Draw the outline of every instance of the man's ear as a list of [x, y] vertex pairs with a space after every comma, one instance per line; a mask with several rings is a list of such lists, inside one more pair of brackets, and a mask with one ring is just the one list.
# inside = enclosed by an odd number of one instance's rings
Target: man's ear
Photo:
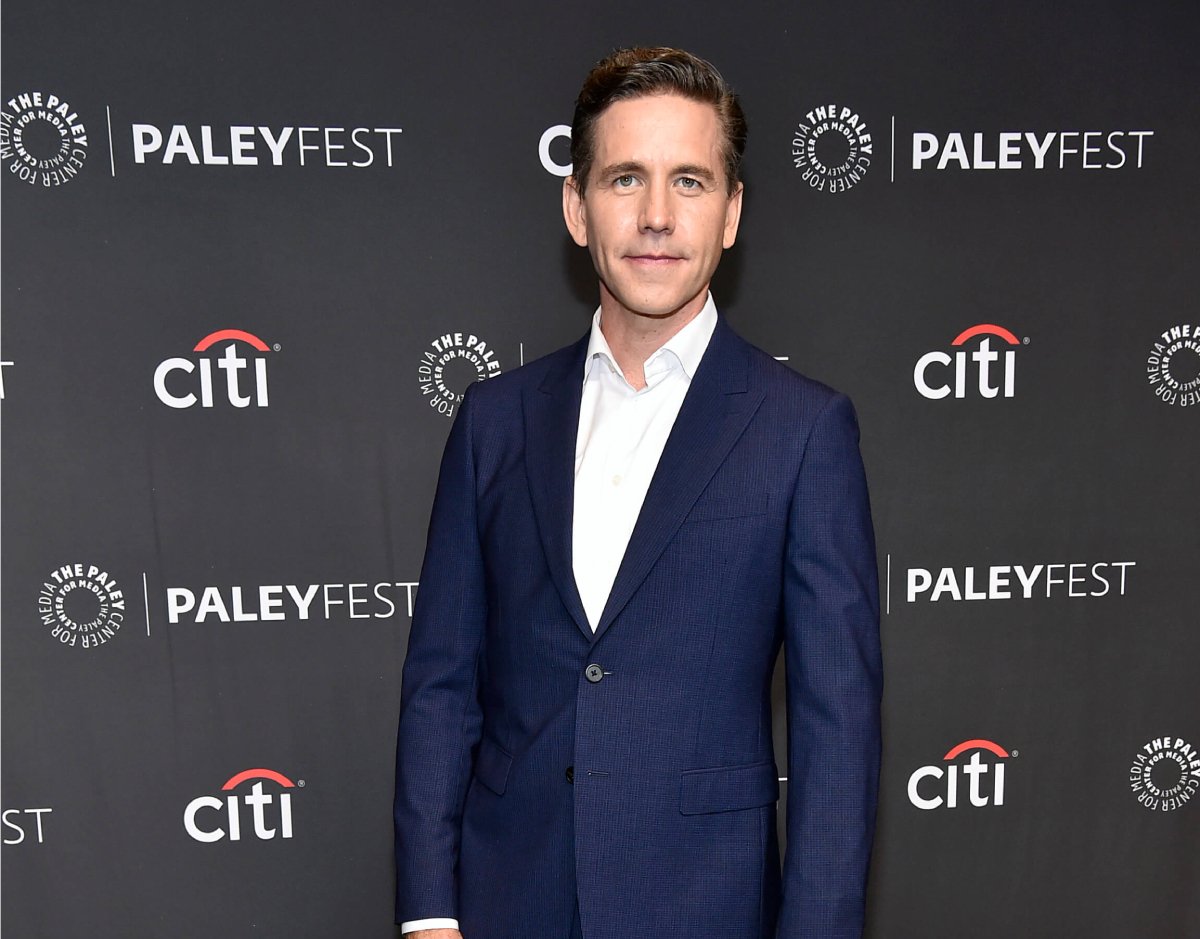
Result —
[[738, 181], [734, 193], [728, 198], [723, 236], [723, 248], [727, 249], [732, 247], [735, 242], [740, 220], [744, 189], [744, 185]]
[[563, 183], [563, 213], [566, 226], [573, 240], [580, 246], [587, 246], [586, 212], [584, 199], [573, 176], [568, 176]]

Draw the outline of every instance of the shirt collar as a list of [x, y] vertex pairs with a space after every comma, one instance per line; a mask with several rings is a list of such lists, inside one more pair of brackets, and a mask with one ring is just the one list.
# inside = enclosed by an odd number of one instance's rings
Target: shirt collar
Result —
[[[693, 377], [706, 350], [716, 326], [718, 317], [716, 306], [710, 291], [702, 309], [693, 319], [669, 339], [643, 363], [644, 369], [666, 352], [673, 354], [682, 367], [689, 380]], [[620, 369], [600, 327], [601, 312], [598, 307], [593, 317], [584, 366], [584, 382], [591, 376], [594, 363], [600, 358], [616, 373], [620, 375]]]

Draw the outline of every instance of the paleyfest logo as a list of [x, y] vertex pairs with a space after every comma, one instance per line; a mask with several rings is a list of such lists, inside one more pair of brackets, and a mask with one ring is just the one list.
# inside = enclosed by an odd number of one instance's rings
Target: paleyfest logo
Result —
[[[16, 845], [26, 842], [40, 844], [45, 844], [44, 821], [42, 816], [54, 813], [52, 807], [40, 807], [36, 808], [12, 808], [2, 810], [3, 831], [3, 845]], [[22, 818], [22, 816], [32, 816], [32, 818]]]
[[939, 602], [1025, 599], [1125, 597], [1127, 591], [1129, 570], [1137, 566], [1135, 561], [1113, 561], [1109, 562], [1057, 562], [933, 568], [911, 567], [906, 572], [906, 600], [910, 603], [921, 601]]
[[1200, 404], [1200, 324], [1182, 324], [1167, 329], [1156, 338], [1147, 359], [1147, 378], [1155, 393], [1164, 403], [1180, 407], [1187, 407]]
[[126, 604], [124, 595], [115, 578], [98, 566], [77, 563], [65, 565], [53, 571], [41, 587], [38, 598], [38, 611], [42, 624], [50, 629], [50, 635], [60, 643], [75, 648], [96, 648], [114, 638], [125, 620]]
[[852, 108], [831, 104], [819, 106], [807, 112], [804, 120], [797, 125], [792, 141], [792, 158], [795, 167], [802, 172], [802, 178], [812, 189], [823, 192], [836, 193], [845, 191], [857, 184], [870, 168], [873, 155], [873, 142], [866, 123]]
[[1187, 803], [1200, 789], [1200, 754], [1194, 746], [1180, 738], [1167, 736], [1153, 739], [1142, 747], [1135, 757], [1129, 771], [1130, 786], [1139, 803], [1153, 811], [1172, 811]]
[[171, 625], [187, 622], [202, 624], [211, 621], [226, 623], [300, 621], [321, 620], [328, 622], [342, 615], [350, 619], [391, 619], [401, 610], [411, 619], [418, 582], [383, 582], [373, 583], [284, 584], [251, 586], [168, 587], [166, 591], [168, 621]]
[[1155, 134], [1150, 130], [1113, 130], [1109, 131], [1077, 131], [974, 133], [950, 132], [943, 137], [935, 133], [917, 132], [912, 135], [912, 170], [917, 171], [932, 169], [936, 171], [1061, 170], [1077, 167], [1086, 170], [1142, 169], [1144, 162], [1145, 140]]
[[60, 186], [74, 178], [83, 166], [88, 154], [88, 138], [85, 126], [70, 103], [54, 94], [38, 91], [31, 91], [8, 98], [0, 109], [0, 158], [10, 176], [30, 185], [48, 188]]
[[474, 334], [455, 333], [439, 336], [422, 355], [418, 368], [418, 378], [422, 394], [427, 398], [430, 407], [444, 416], [452, 417], [468, 386], [475, 381], [496, 377], [502, 372], [493, 348]]
[[133, 123], [131, 127], [134, 162], [139, 165], [148, 163], [217, 166], [297, 165], [301, 167], [363, 168], [379, 165], [394, 166], [394, 142], [403, 130], [397, 127], [369, 127], [269, 126], [171, 125], [165, 128], [151, 123]]

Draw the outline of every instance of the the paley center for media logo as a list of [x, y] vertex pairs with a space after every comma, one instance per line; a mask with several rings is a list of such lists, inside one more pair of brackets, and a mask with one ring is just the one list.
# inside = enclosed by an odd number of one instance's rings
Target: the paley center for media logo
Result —
[[452, 417], [462, 400], [468, 386], [473, 382], [498, 376], [502, 370], [494, 349], [484, 340], [473, 334], [456, 332], [444, 334], [434, 339], [423, 353], [417, 367], [417, 374], [421, 393], [434, 411], [447, 417]]
[[860, 182], [870, 168], [874, 154], [874, 142], [866, 122], [855, 109], [839, 104], [821, 104], [807, 111], [793, 131], [791, 155], [793, 164], [801, 173], [802, 180], [813, 190], [832, 194], [846, 191]]
[[[158, 363], [153, 374], [154, 391], [161, 402], [171, 408], [186, 409], [198, 405], [203, 408], [213, 408], [219, 402], [238, 408], [254, 407], [265, 408], [269, 405], [268, 375], [266, 354], [272, 351], [270, 346], [256, 335], [240, 329], [220, 329], [205, 336], [194, 345], [192, 358], [170, 357]], [[225, 374], [222, 381], [214, 369]]]
[[923, 766], [913, 771], [908, 780], [907, 793], [910, 803], [921, 810], [998, 807], [1005, 805], [1005, 762], [1018, 756], [1018, 750], [1009, 751], [992, 740], [976, 738], [963, 741], [946, 752], [941, 763]]
[[126, 616], [126, 597], [115, 577], [102, 567], [92, 564], [74, 563], [64, 565], [52, 571], [42, 583], [37, 600], [37, 611], [43, 626], [47, 628], [51, 637], [62, 645], [74, 648], [93, 649], [105, 644], [115, 637], [123, 626]]
[[82, 169], [88, 156], [88, 131], [82, 119], [73, 106], [59, 95], [42, 90], [32, 90], [8, 97], [0, 108], [0, 159], [9, 177], [29, 185], [45, 188], [57, 187], [73, 179]]
[[305, 786], [304, 780], [294, 781], [273, 769], [251, 768], [234, 774], [221, 786], [219, 795], [201, 795], [189, 802], [183, 811], [183, 826], [189, 836], [198, 842], [213, 843], [226, 839], [230, 841], [288, 839], [293, 838], [292, 792]]
[[1146, 360], [1147, 379], [1155, 394], [1163, 403], [1181, 408], [1200, 404], [1200, 324], [1183, 323], [1168, 328], [1155, 338]]
[[1179, 737], [1163, 736], [1154, 738], [1140, 748], [1135, 755], [1129, 770], [1130, 788], [1140, 804], [1153, 811], [1174, 811], [1189, 802], [1200, 790], [1200, 753], [1194, 745]]

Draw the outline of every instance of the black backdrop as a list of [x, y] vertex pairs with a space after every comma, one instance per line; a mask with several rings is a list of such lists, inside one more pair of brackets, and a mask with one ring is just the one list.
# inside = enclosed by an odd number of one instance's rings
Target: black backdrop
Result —
[[596, 299], [588, 262], [562, 230], [558, 194], [574, 93], [589, 64], [616, 45], [669, 42], [712, 58], [741, 93], [751, 126], [743, 232], [713, 285], [719, 307], [752, 342], [853, 396], [860, 413], [886, 593], [885, 764], [869, 905], [871, 937], [1200, 936], [1200, 708], [1197, 617], [1200, 318], [1196, 301], [1197, 14], [1191, 4], [746, 3], [551, 5], [50, 2], [5, 7], [0, 143], [3, 171], [3, 929], [37, 937], [392, 936], [390, 800], [399, 678], [436, 470], [454, 403], [469, 380], [514, 368], [581, 335]]

